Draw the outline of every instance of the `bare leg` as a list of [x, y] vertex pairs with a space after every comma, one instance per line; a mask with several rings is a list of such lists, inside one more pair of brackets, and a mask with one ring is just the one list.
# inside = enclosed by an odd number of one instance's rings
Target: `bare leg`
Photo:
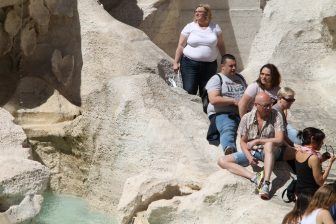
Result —
[[242, 166], [238, 165], [235, 161], [234, 157], [232, 155], [229, 155], [225, 156], [219, 157], [218, 164], [221, 168], [226, 169], [230, 172], [237, 175], [250, 179], [254, 177], [254, 173], [252, 172], [251, 172]]
[[275, 159], [275, 151], [273, 150], [278, 150], [273, 143], [269, 142], [264, 145], [264, 172], [265, 176], [264, 177], [264, 181], [270, 181], [270, 178], [274, 167]]

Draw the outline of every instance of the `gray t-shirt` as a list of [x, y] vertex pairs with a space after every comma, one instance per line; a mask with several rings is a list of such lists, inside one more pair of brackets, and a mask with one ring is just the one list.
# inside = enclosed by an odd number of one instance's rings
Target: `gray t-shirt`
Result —
[[[238, 100], [241, 98], [247, 86], [245, 79], [240, 75], [237, 74], [233, 76], [229, 76], [229, 77], [220, 73], [219, 73], [222, 78], [223, 83], [221, 87], [220, 84], [220, 78], [216, 75], [212, 76], [212, 77], [208, 82], [205, 88], [208, 92], [215, 91], [215, 90], [220, 91], [221, 89], [221, 95], [224, 96], [234, 98]], [[223, 105], [219, 105], [215, 106], [210, 103], [209, 103], [207, 108], [207, 112], [208, 116], [212, 115], [212, 114], [224, 112], [227, 113], [234, 113], [238, 114], [238, 107], [233, 105], [229, 105], [225, 106]]]

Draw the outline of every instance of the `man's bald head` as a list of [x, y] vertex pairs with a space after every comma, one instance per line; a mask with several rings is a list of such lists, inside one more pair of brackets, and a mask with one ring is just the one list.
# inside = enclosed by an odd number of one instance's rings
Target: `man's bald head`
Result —
[[265, 92], [261, 92], [257, 94], [255, 98], [255, 103], [265, 105], [263, 104], [268, 104], [272, 103], [271, 97], [266, 93]]
[[270, 115], [272, 108], [272, 102], [271, 98], [267, 93], [263, 92], [257, 94], [255, 98], [255, 105], [257, 109], [257, 114], [262, 118], [266, 118]]

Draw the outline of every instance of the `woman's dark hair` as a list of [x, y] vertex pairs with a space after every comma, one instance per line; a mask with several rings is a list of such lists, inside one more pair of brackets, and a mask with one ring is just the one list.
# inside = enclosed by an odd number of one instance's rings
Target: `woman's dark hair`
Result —
[[323, 143], [322, 142], [325, 138], [325, 134], [319, 129], [312, 127], [308, 127], [300, 131], [299, 130], [297, 137], [302, 140], [301, 141], [302, 145], [307, 145], [311, 144], [311, 140], [313, 139], [317, 144]]
[[312, 197], [312, 194], [308, 193], [300, 193], [297, 198], [295, 204], [294, 208], [285, 216], [282, 222], [282, 224], [296, 224], [300, 222], [302, 218], [302, 217], [306, 210]]
[[[271, 80], [271, 88], [279, 86], [281, 81], [281, 76], [279, 72], [277, 67], [275, 65], [271, 64], [266, 64], [261, 67], [259, 75], [260, 73], [261, 75], [261, 73], [264, 68], [268, 68], [270, 70]], [[261, 82], [261, 80], [260, 75], [256, 81], [259, 86], [263, 89], [265, 89], [265, 87]]]

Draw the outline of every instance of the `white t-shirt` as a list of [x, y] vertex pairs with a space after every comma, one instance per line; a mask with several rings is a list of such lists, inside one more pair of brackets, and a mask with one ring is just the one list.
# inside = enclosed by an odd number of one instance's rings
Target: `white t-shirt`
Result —
[[[233, 98], [238, 100], [242, 97], [247, 85], [245, 80], [242, 76], [237, 74], [229, 77], [220, 73], [219, 73], [222, 78], [223, 84], [222, 82], [222, 87], [220, 84], [220, 80], [218, 76], [219, 75], [213, 75], [211, 79], [210, 79], [205, 87], [208, 93], [215, 90], [220, 91], [221, 89], [221, 95], [224, 96]], [[233, 113], [238, 114], [238, 107], [233, 105], [219, 105], [215, 106], [213, 105], [209, 102], [207, 109], [207, 112], [208, 116], [212, 115], [212, 114], [224, 112], [229, 113]]]
[[280, 89], [280, 87], [278, 86], [273, 88], [269, 90], [264, 90], [259, 86], [257, 82], [253, 82], [252, 84], [248, 85], [247, 89], [245, 90], [245, 94], [251, 97], [252, 99], [252, 100], [248, 106], [248, 110], [250, 111], [253, 107], [255, 98], [258, 93], [263, 92], [267, 93], [270, 97], [271, 97], [272, 101], [276, 102], [278, 98], [277, 95], [277, 94]]
[[187, 45], [183, 50], [183, 54], [187, 57], [193, 60], [197, 61], [208, 62], [212, 62], [216, 60], [218, 55], [217, 40], [218, 35], [222, 33], [222, 31], [218, 25], [211, 22], [207, 28], [203, 29], [199, 26], [197, 22], [191, 22], [185, 26], [181, 32], [181, 35], [187, 37]]

